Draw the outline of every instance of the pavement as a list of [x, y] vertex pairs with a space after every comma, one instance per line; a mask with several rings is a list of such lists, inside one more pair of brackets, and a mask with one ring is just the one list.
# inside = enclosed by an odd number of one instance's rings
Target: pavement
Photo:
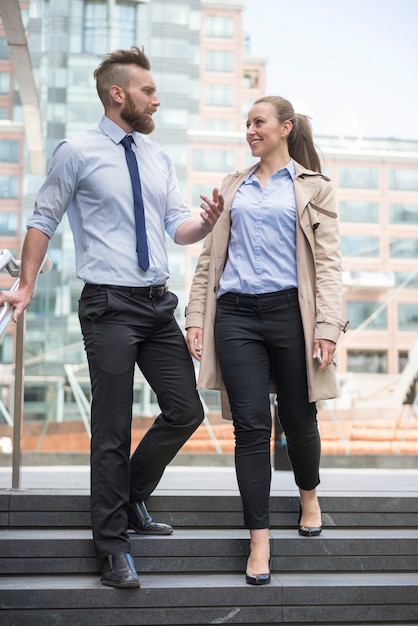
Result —
[[[342, 468], [322, 468], [321, 473], [321, 483], [318, 488], [318, 495], [340, 495], [364, 494], [377, 495], [381, 494], [418, 496], [418, 469], [374, 469]], [[178, 493], [203, 493], [224, 494], [238, 493], [234, 467], [221, 467], [179, 466], [168, 466], [154, 494], [163, 495]], [[22, 466], [19, 475], [19, 489], [36, 489], [89, 490], [90, 473], [89, 466]], [[297, 493], [292, 472], [279, 470], [272, 473], [271, 495], [286, 493], [292, 495]], [[0, 467], [0, 489], [12, 489], [12, 467]]]

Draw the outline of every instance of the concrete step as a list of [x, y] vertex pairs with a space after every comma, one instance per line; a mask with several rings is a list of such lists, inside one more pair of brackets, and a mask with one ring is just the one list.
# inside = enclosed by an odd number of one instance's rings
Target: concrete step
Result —
[[353, 626], [366, 624], [399, 625], [418, 623], [417, 580], [411, 574], [393, 572], [383, 573], [320, 573], [313, 575], [302, 571], [298, 573], [277, 572], [272, 575], [271, 586], [253, 587], [245, 584], [243, 574], [164, 574], [140, 576], [142, 588], [133, 590], [117, 590], [102, 586], [97, 576], [76, 575], [32, 577], [28, 576], [0, 578], [1, 623], [8, 626], [108, 626], [131, 625], [166, 626], [224, 624], [264, 625], [285, 623], [289, 626], [307, 626], [312, 624]]
[[[279, 572], [292, 572], [305, 571], [318, 572], [379, 571], [418, 572], [418, 529], [347, 529], [325, 528], [321, 536], [314, 538], [300, 537], [295, 529], [271, 529], [271, 570]], [[198, 528], [186, 530], [177, 529], [172, 536], [159, 537], [131, 535], [131, 549], [138, 571], [150, 573], [192, 573], [228, 573], [244, 571], [248, 554], [248, 534], [246, 530], [210, 529]], [[0, 531], [0, 575], [99, 573], [102, 565], [95, 557], [90, 531], [82, 529], [13, 529]]]
[[[9, 527], [41, 528], [45, 527], [90, 528], [90, 498], [88, 490], [30, 489], [13, 490], [0, 488], [0, 528]], [[320, 496], [324, 524], [341, 528], [365, 528], [374, 527], [413, 528], [417, 526], [418, 512], [418, 491], [409, 491], [400, 493], [386, 492], [375, 493], [366, 491], [348, 494], [341, 491], [335, 491], [332, 496], [328, 490], [327, 495]], [[148, 509], [157, 520], [172, 524], [176, 528], [238, 528], [242, 526], [242, 511], [240, 498], [235, 491], [223, 490], [220, 496], [210, 490], [202, 491], [191, 489], [188, 494], [181, 493], [170, 495], [153, 495], [148, 502]], [[297, 522], [299, 502], [297, 496], [284, 494], [271, 496], [271, 523], [274, 528], [294, 528]]]

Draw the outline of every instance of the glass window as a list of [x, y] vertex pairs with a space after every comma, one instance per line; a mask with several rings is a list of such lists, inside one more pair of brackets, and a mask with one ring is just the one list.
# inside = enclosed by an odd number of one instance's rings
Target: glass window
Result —
[[409, 353], [405, 351], [399, 351], [398, 356], [398, 368], [399, 372], [403, 371], [408, 361], [409, 357]]
[[378, 203], [357, 201], [340, 201], [340, 222], [347, 222], [375, 223], [379, 223], [379, 207]]
[[212, 50], [207, 50], [205, 57], [205, 67], [206, 71], [219, 72], [233, 72], [234, 68], [234, 55], [232, 51]]
[[341, 167], [339, 170], [339, 183], [340, 187], [345, 188], [374, 189], [378, 189], [378, 168], [348, 167]]
[[136, 4], [129, 2], [118, 2], [115, 7], [116, 11], [116, 18], [118, 31], [117, 40], [117, 47], [120, 48], [125, 49], [130, 47], [136, 43]]
[[7, 120], [9, 117], [9, 111], [8, 107], [0, 107], [0, 119], [5, 120]]
[[[157, 91], [160, 96], [161, 93], [168, 94], [175, 94], [175, 99], [177, 100], [179, 94], [183, 94], [192, 97], [192, 82], [188, 74], [177, 72], [164, 73], [152, 72], [157, 87]], [[168, 98], [164, 98], [165, 103]], [[160, 111], [159, 109], [158, 115], [160, 115]]]
[[9, 364], [14, 362], [13, 339], [12, 334], [5, 334], [0, 344], [0, 363]]
[[389, 190], [414, 191], [418, 191], [418, 169], [397, 169], [395, 170], [389, 170]]
[[343, 235], [341, 238], [341, 251], [343, 256], [348, 256], [355, 257], [353, 256], [366, 257], [379, 257], [379, 237], [352, 235]]
[[389, 243], [390, 249], [390, 258], [418, 258], [418, 239], [407, 239], [391, 238]]
[[4, 37], [0, 37], [0, 59], [9, 59], [9, 49], [7, 39]]
[[9, 72], [0, 72], [0, 94], [4, 95], [9, 93], [10, 87], [10, 76]]
[[193, 152], [193, 170], [198, 171], [207, 171], [226, 172], [235, 169], [235, 152], [231, 150], [205, 150], [195, 149]]
[[225, 106], [232, 107], [234, 104], [234, 86], [229, 84], [205, 84], [205, 105], [210, 106]]
[[243, 78], [243, 85], [242, 85], [244, 89], [257, 89], [259, 86], [259, 71], [257, 70], [245, 70]]
[[84, 3], [83, 40], [83, 52], [87, 54], [95, 54], [104, 55], [107, 51], [107, 3], [101, 0], [86, 0]]
[[418, 204], [389, 204], [389, 220], [391, 224], [418, 224]]
[[20, 146], [18, 140], [5, 140], [3, 139], [0, 143], [0, 162], [7, 162], [18, 163], [19, 159], [19, 150]]
[[18, 222], [17, 213], [0, 213], [0, 236], [14, 236], [17, 234]]
[[387, 309], [385, 308], [376, 315], [376, 312], [381, 303], [374, 301], [347, 301], [346, 306], [346, 317], [350, 322], [350, 328], [354, 329], [357, 328], [367, 320], [367, 330], [385, 330], [387, 327]]
[[414, 288], [418, 287], [418, 272], [395, 272], [395, 282], [396, 286], [403, 285], [406, 287]]
[[398, 329], [402, 331], [418, 331], [418, 303], [398, 303]]
[[[158, 56], [163, 57], [169, 62], [172, 59], [190, 61], [190, 56], [191, 52], [188, 40], [176, 38], [162, 37], [164, 38], [157, 37], [153, 37], [152, 44], [153, 54], [153, 58]], [[157, 87], [159, 90], [159, 82], [157, 82]], [[157, 76], [153, 73], [154, 78]]]
[[190, 6], [186, 7], [184, 3], [177, 3], [172, 0], [168, 1], [164, 0], [164, 2], [157, 2], [154, 0], [150, 3], [152, 11], [152, 17], [154, 22], [161, 22], [167, 24], [188, 25], [190, 16]]
[[235, 32], [235, 27], [234, 18], [231, 16], [207, 15], [205, 19], [205, 33], [206, 37], [215, 38], [221, 38], [230, 39], [234, 38]]
[[17, 176], [8, 176], [0, 175], [0, 198], [18, 198], [18, 182], [19, 180]]
[[349, 350], [347, 353], [347, 369], [349, 372], [360, 373], [387, 373], [387, 351], [367, 351]]

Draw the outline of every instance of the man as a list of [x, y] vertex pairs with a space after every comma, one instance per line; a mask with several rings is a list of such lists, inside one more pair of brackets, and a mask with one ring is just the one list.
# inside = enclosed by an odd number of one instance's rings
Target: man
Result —
[[[0, 294], [0, 303], [9, 302], [14, 308], [15, 322], [29, 304], [38, 272], [47, 251], [48, 243], [66, 212], [74, 236], [77, 276], [85, 283], [79, 303], [79, 316], [90, 372], [92, 395], [91, 424], [91, 509], [93, 538], [98, 557], [103, 557], [102, 584], [115, 587], [139, 587], [139, 581], [130, 552], [128, 528], [140, 534], [171, 534], [172, 526], [154, 522], [144, 504], [157, 485], [166, 466], [203, 420], [203, 409], [196, 389], [193, 365], [182, 333], [174, 317], [178, 297], [168, 291], [166, 283], [169, 276], [165, 232], [178, 244], [189, 244], [204, 238], [212, 229], [223, 209], [223, 200], [214, 189], [213, 200], [206, 198], [199, 218], [192, 218], [181, 197], [171, 160], [159, 146], [145, 137], [154, 130], [153, 116], [160, 104], [148, 59], [138, 47], [127, 50], [117, 50], [108, 55], [94, 72], [98, 94], [104, 106], [104, 114], [98, 126], [62, 141], [55, 150], [46, 179], [38, 194], [23, 246], [20, 287], [17, 291]], [[156, 394], [161, 412], [130, 458], [134, 371], [136, 363]]]

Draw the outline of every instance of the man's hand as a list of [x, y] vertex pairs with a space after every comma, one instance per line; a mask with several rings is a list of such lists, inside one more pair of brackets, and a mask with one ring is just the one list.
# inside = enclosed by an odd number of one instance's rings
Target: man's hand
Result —
[[211, 199], [204, 195], [200, 196], [203, 202], [200, 206], [202, 210], [200, 214], [202, 219], [204, 223], [204, 228], [211, 231], [222, 213], [224, 208], [224, 201], [223, 196], [219, 193], [218, 188], [213, 188], [213, 198]]
[[0, 292], [0, 307], [7, 303], [14, 309], [12, 318], [14, 322], [18, 322], [17, 321], [23, 312], [28, 306], [30, 302], [32, 295], [33, 291], [24, 288], [24, 287], [20, 287], [14, 291], [8, 291]]
[[212, 230], [218, 219], [222, 213], [224, 208], [224, 200], [222, 195], [218, 193], [218, 188], [213, 189], [213, 198], [212, 200], [206, 196], [201, 195], [202, 200], [204, 201], [201, 205], [202, 210], [200, 214], [201, 218], [190, 218], [179, 225], [176, 231], [175, 238], [176, 243], [182, 245], [192, 244], [205, 238]]

